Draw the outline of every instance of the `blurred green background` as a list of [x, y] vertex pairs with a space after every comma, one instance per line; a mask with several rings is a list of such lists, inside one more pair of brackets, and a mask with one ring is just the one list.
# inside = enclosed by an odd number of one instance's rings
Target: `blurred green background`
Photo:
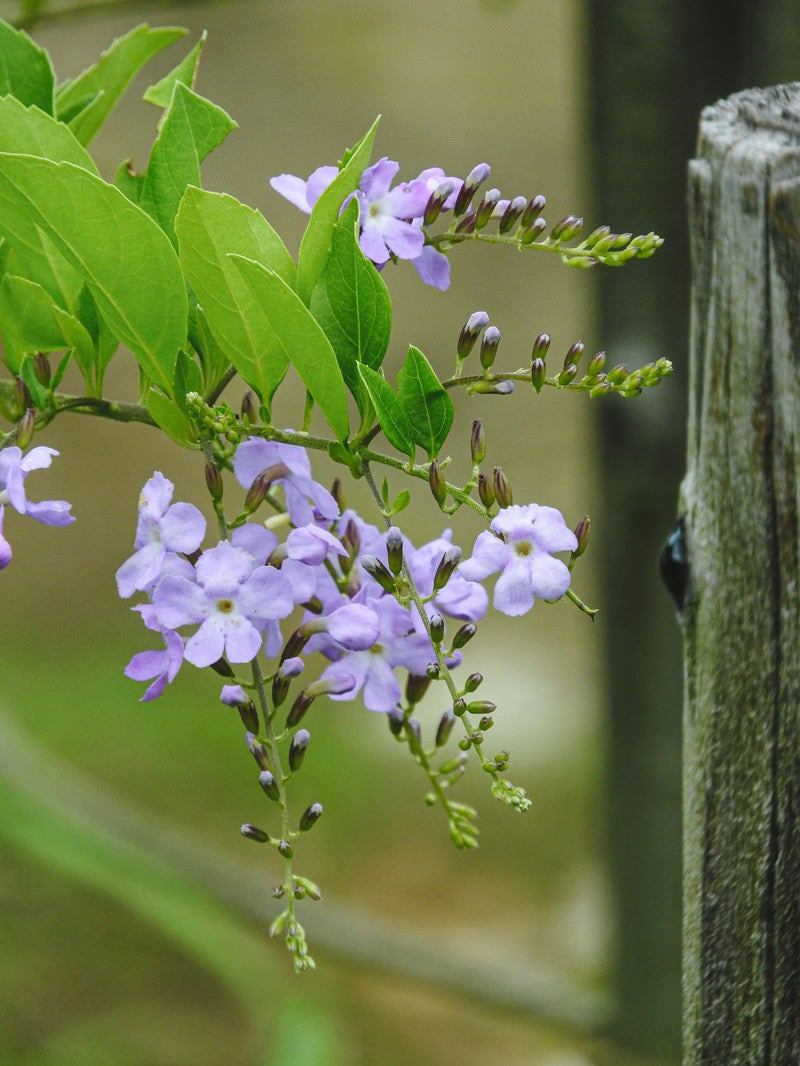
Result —
[[[615, 923], [604, 829], [605, 665], [601, 568], [622, 589], [641, 580], [611, 538], [580, 562], [576, 591], [602, 611], [597, 626], [568, 605], [540, 606], [527, 618], [486, 620], [467, 660], [487, 677], [481, 692], [499, 704], [492, 740], [512, 752], [512, 780], [526, 787], [535, 804], [523, 818], [494, 803], [476, 771], [458, 789], [480, 809], [481, 849], [468, 855], [453, 851], [441, 813], [423, 806], [424, 779], [390, 737], [384, 719], [351, 704], [316, 705], [308, 723], [315, 737], [298, 788], [325, 805], [325, 818], [300, 849], [299, 871], [321, 882], [325, 900], [301, 909], [319, 971], [296, 979], [281, 946], [265, 937], [271, 915], [272, 855], [239, 838], [239, 823], [263, 819], [263, 801], [237, 716], [217, 703], [217, 682], [187, 668], [161, 701], [143, 705], [121, 668], [143, 644], [140, 622], [116, 596], [113, 573], [131, 550], [139, 489], [156, 468], [176, 482], [176, 498], [202, 501], [202, 469], [193, 453], [157, 450], [155, 434], [144, 429], [62, 418], [40, 440], [63, 453], [39, 494], [67, 497], [79, 521], [64, 531], [8, 521], [15, 562], [3, 575], [0, 789], [4, 813], [0, 845], [0, 1061], [15, 1066], [183, 1065], [334, 1066], [496, 1062], [534, 1066], [635, 1062], [589, 1031], [613, 986]], [[665, 218], [599, 217], [596, 155], [589, 128], [603, 55], [591, 30], [590, 6], [578, 0], [463, 0], [449, 3], [282, 0], [111, 5], [42, 21], [32, 35], [51, 52], [59, 77], [74, 76], [112, 40], [139, 22], [189, 27], [188, 49], [204, 28], [209, 32], [197, 88], [236, 118], [240, 129], [205, 163], [205, 184], [260, 208], [295, 250], [305, 219], [269, 189], [268, 177], [332, 163], [382, 114], [376, 153], [400, 160], [403, 179], [433, 164], [459, 175], [485, 159], [504, 195], [545, 193], [551, 222], [570, 212], [616, 228], [655, 229], [682, 248], [682, 208]], [[633, 364], [667, 354], [683, 375], [682, 354], [648, 342], [646, 325], [621, 354], [599, 327], [596, 272], [566, 271], [549, 255], [467, 246], [453, 254], [453, 283], [446, 295], [426, 288], [406, 263], [386, 274], [396, 307], [388, 374], [412, 342], [443, 372], [451, 366], [457, 332], [471, 311], [485, 309], [502, 332], [501, 365], [525, 365], [536, 334], [552, 334], [554, 358], [577, 339]], [[582, 396], [524, 393], [511, 398], [461, 398], [451, 450], [466, 469], [470, 421], [484, 418], [491, 462], [503, 464], [518, 499], [558, 505], [572, 525], [587, 511], [599, 530], [609, 518], [595, 403]], [[94, 151], [108, 180], [123, 158], [144, 169], [158, 116], [140, 95], [183, 54], [178, 44], [148, 67], [98, 138]], [[680, 438], [680, 411], [671, 382], [641, 399], [652, 427], [666, 422]], [[409, 512], [407, 529], [418, 542], [441, 531], [441, 514], [422, 498]], [[680, 457], [658, 471], [634, 451], [617, 477], [676, 482]], [[661, 257], [626, 267], [616, 285], [645, 273], [654, 292], [665, 285], [669, 244]], [[133, 395], [134, 369], [120, 357], [108, 375], [108, 395]], [[299, 423], [302, 397], [290, 388], [279, 394], [276, 418]], [[469, 516], [456, 516], [455, 539], [467, 548], [479, 528]], [[686, 151], [663, 139], [663, 164], [681, 172]], [[675, 885], [679, 860], [672, 838], [662, 878]], [[636, 56], [636, 40], [621, 41], [616, 62]], [[625, 519], [635, 525], [642, 505], [633, 498]], [[441, 711], [427, 705], [427, 729]], [[672, 624], [666, 600], [657, 609]], [[348, 499], [366, 500], [358, 485]]]

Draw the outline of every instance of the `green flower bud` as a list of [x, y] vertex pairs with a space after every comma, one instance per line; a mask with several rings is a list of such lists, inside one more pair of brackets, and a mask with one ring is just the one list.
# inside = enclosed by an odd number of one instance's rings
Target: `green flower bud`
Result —
[[247, 421], [251, 425], [258, 423], [258, 402], [255, 393], [251, 390], [247, 390], [244, 394], [241, 402], [240, 411], [242, 419]]
[[387, 713], [387, 719], [390, 731], [394, 737], [398, 737], [401, 735], [405, 721], [403, 710], [396, 706]]
[[500, 467], [495, 467], [493, 471], [493, 484], [495, 496], [498, 503], [501, 508], [505, 508], [513, 505], [513, 495], [509, 481]]
[[588, 365], [586, 372], [588, 376], [595, 376], [604, 370], [607, 360], [607, 356], [605, 351], [599, 351], [593, 355]]
[[482, 504], [487, 508], [491, 507], [495, 501], [494, 488], [491, 480], [485, 475], [481, 473], [478, 478], [478, 494]]
[[259, 784], [269, 799], [273, 801], [279, 800], [279, 790], [273, 774], [270, 770], [264, 769], [259, 775]]
[[33, 409], [29, 407], [25, 411], [17, 426], [17, 433], [16, 442], [18, 447], [23, 450], [29, 445], [34, 435], [35, 429], [35, 417]]
[[207, 488], [212, 499], [215, 503], [219, 503], [222, 499], [224, 486], [222, 476], [220, 471], [216, 464], [212, 462], [205, 463], [205, 479]]
[[435, 743], [437, 748], [444, 746], [447, 742], [449, 738], [456, 720], [452, 710], [449, 708], [443, 712], [438, 724], [435, 737]]
[[431, 638], [434, 644], [441, 644], [444, 636], [444, 620], [439, 613], [435, 612], [430, 617], [429, 622], [430, 626]]
[[496, 188], [491, 188], [484, 194], [476, 211], [476, 220], [475, 225], [477, 229], [483, 228], [491, 218], [497, 204], [501, 198], [501, 194], [500, 190]]
[[446, 201], [453, 191], [455, 186], [452, 180], [447, 179], [438, 184], [431, 195], [424, 211], [423, 222], [424, 226], [429, 226], [435, 221], [441, 212]]
[[259, 723], [258, 714], [253, 700], [248, 700], [242, 704], [237, 704], [237, 709], [240, 716], [241, 720], [247, 731], [256, 734], [259, 728]]
[[397, 527], [393, 526], [387, 531], [386, 543], [389, 569], [394, 576], [398, 575], [401, 571], [403, 567], [403, 539], [401, 531]]
[[465, 682], [465, 691], [471, 693], [477, 690], [477, 689], [483, 681], [483, 675], [479, 672], [474, 672], [468, 676]]
[[461, 218], [455, 228], [454, 232], [457, 234], [469, 234], [475, 232], [477, 216], [475, 212], [470, 212]]
[[584, 515], [575, 528], [574, 532], [579, 545], [571, 555], [574, 560], [584, 553], [588, 545], [591, 525], [591, 520], [589, 515]]
[[433, 496], [440, 508], [444, 505], [447, 495], [446, 481], [439, 465], [436, 460], [432, 460], [429, 466], [428, 475], [429, 485]]
[[252, 824], [246, 823], [239, 828], [242, 836], [259, 843], [267, 843], [270, 839], [269, 834]]
[[563, 368], [565, 370], [570, 366], [579, 364], [585, 349], [585, 344], [581, 341], [576, 341], [569, 348], [564, 359]]
[[534, 220], [530, 227], [524, 229], [519, 238], [521, 245], [527, 245], [532, 243], [547, 229], [547, 223], [544, 218], [540, 217]]
[[475, 466], [479, 465], [485, 457], [486, 451], [486, 439], [482, 421], [478, 419], [473, 420], [470, 437], [470, 450], [472, 462]]
[[33, 357], [33, 370], [38, 382], [45, 388], [49, 388], [52, 375], [50, 364], [46, 355], [41, 352], [37, 352]]
[[496, 704], [489, 700], [480, 700], [470, 702], [465, 709], [471, 714], [493, 714], [496, 709]]
[[535, 358], [532, 363], [531, 372], [531, 380], [534, 390], [539, 394], [546, 380], [546, 368], [544, 360], [540, 358]]
[[287, 728], [292, 728], [300, 722], [310, 707], [314, 698], [309, 696], [306, 691], [301, 691], [296, 698], [287, 716], [286, 722]]
[[453, 712], [456, 717], [461, 717], [467, 710], [467, 703], [461, 696], [454, 701], [453, 708]]
[[489, 323], [489, 315], [483, 311], [476, 311], [470, 315], [467, 321], [462, 328], [456, 346], [458, 356], [460, 360], [465, 359], [471, 352], [481, 332]]
[[405, 689], [406, 699], [411, 705], [419, 703], [424, 697], [430, 684], [431, 679], [425, 675], [408, 674]]
[[445, 551], [438, 565], [434, 576], [433, 585], [433, 590], [434, 594], [442, 590], [446, 585], [450, 579], [460, 561], [462, 553], [460, 548], [456, 546], [452, 546]]
[[310, 740], [310, 733], [305, 729], [299, 729], [293, 738], [290, 747], [288, 758], [290, 768], [293, 772], [299, 769], [305, 756], [306, 751]]
[[477, 626], [473, 623], [469, 622], [461, 626], [453, 638], [452, 645], [452, 650], [460, 650], [474, 637], [477, 631]]
[[270, 765], [270, 761], [268, 749], [258, 739], [253, 733], [249, 732], [246, 735], [246, 742], [249, 749], [260, 769], [268, 769]]
[[392, 594], [396, 591], [396, 584], [395, 577], [377, 557], [373, 555], [363, 555], [361, 558], [361, 563], [364, 569], [381, 587], [385, 591]]
[[480, 355], [480, 359], [481, 365], [484, 370], [489, 370], [493, 364], [496, 357], [500, 339], [500, 330], [495, 326], [489, 326], [485, 331], [481, 342]]
[[289, 858], [293, 857], [293, 849], [290, 843], [285, 840], [281, 840], [278, 845], [278, 850], [284, 858]]
[[321, 816], [323, 812], [322, 804], [316, 802], [307, 807], [300, 818], [299, 825], [300, 831], [306, 832], [314, 826]]
[[526, 209], [528, 202], [525, 197], [518, 196], [511, 200], [504, 212], [499, 223], [499, 233], [504, 234], [509, 232]]
[[546, 197], [540, 194], [538, 194], [529, 200], [526, 207], [523, 212], [520, 222], [521, 227], [526, 229], [532, 225], [546, 205]]
[[551, 336], [547, 333], [541, 333], [536, 338], [533, 345], [531, 356], [532, 361], [537, 359], [545, 360], [551, 343]]

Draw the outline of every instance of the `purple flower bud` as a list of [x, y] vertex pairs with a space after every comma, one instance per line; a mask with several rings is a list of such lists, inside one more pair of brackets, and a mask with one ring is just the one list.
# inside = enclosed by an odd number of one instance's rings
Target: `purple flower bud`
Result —
[[478, 477], [478, 491], [479, 497], [484, 507], [489, 508], [494, 504], [495, 500], [494, 488], [491, 479], [482, 473]]
[[437, 748], [444, 746], [447, 742], [449, 738], [456, 720], [451, 709], [447, 708], [443, 713], [438, 724], [435, 737], [435, 743]]
[[477, 689], [483, 681], [483, 675], [477, 671], [468, 676], [465, 682], [465, 691], [471, 693], [477, 690]]
[[473, 623], [467, 623], [459, 628], [454, 637], [452, 643], [453, 650], [459, 650], [465, 646], [475, 635], [477, 631], [477, 626]]
[[377, 557], [373, 555], [363, 555], [361, 558], [361, 564], [367, 574], [375, 580], [381, 587], [386, 592], [393, 594], [396, 588], [395, 579], [393, 575]]
[[493, 471], [493, 485], [495, 496], [500, 508], [507, 508], [513, 504], [513, 496], [510, 484], [506, 476], [500, 467], [495, 467]]
[[38, 382], [46, 389], [50, 387], [52, 373], [50, 363], [46, 355], [41, 352], [37, 352], [33, 357], [33, 370]]
[[577, 558], [584, 553], [588, 545], [591, 526], [591, 520], [589, 515], [584, 515], [575, 528], [574, 532], [577, 542], [577, 546], [572, 553], [572, 558]]
[[250, 425], [254, 425], [259, 421], [258, 414], [258, 402], [255, 393], [251, 390], [247, 390], [244, 394], [241, 402], [240, 411], [243, 420]]
[[579, 364], [585, 349], [585, 344], [581, 341], [576, 341], [571, 345], [566, 354], [563, 365], [564, 370], [574, 364]]
[[475, 213], [475, 229], [482, 229], [492, 217], [493, 213], [501, 198], [501, 194], [500, 190], [496, 188], [491, 188], [485, 193], [482, 198]]
[[558, 385], [563, 387], [572, 382], [577, 375], [578, 371], [578, 366], [574, 363], [566, 366], [558, 375], [556, 379]]
[[387, 556], [389, 569], [393, 575], [397, 576], [401, 571], [403, 567], [403, 537], [399, 528], [393, 526], [387, 531], [386, 540]]
[[437, 503], [441, 508], [445, 502], [447, 494], [446, 482], [439, 465], [436, 460], [432, 460], [429, 467], [428, 475], [429, 485], [433, 496]]
[[431, 633], [431, 638], [435, 644], [441, 644], [444, 636], [444, 621], [442, 617], [437, 611], [430, 615], [429, 621]]
[[478, 466], [484, 459], [486, 454], [486, 439], [482, 421], [477, 419], [472, 422], [470, 441], [470, 447], [471, 459], [474, 466]]
[[499, 232], [504, 235], [511, 230], [526, 208], [528, 202], [525, 197], [518, 196], [511, 201], [506, 208], [499, 222]]
[[424, 675], [410, 673], [408, 676], [405, 689], [406, 698], [409, 703], [414, 704], [419, 703], [424, 697], [429, 687], [431, 679]]
[[303, 761], [311, 736], [308, 730], [300, 728], [294, 736], [291, 743], [288, 758], [290, 768], [292, 772], [298, 771]]
[[273, 774], [269, 769], [263, 769], [259, 775], [259, 784], [269, 799], [273, 801], [279, 800], [280, 795], [277, 783]]
[[321, 816], [323, 812], [323, 808], [322, 804], [315, 802], [310, 805], [302, 814], [299, 821], [299, 827], [300, 831], [306, 832], [314, 826]]
[[269, 834], [263, 830], [252, 824], [247, 823], [242, 825], [240, 831], [242, 836], [259, 843], [267, 843], [270, 839]]
[[499, 344], [500, 338], [500, 330], [495, 326], [489, 326], [485, 331], [484, 335], [481, 342], [480, 355], [480, 359], [481, 365], [484, 370], [489, 370], [494, 362]]
[[461, 558], [462, 553], [460, 547], [453, 546], [446, 550], [440, 560], [434, 575], [433, 584], [433, 591], [438, 592], [445, 587], [452, 576]]
[[539, 394], [546, 380], [546, 366], [543, 358], [535, 358], [532, 363], [531, 370], [531, 380], [534, 390]]
[[221, 473], [216, 464], [212, 462], [208, 462], [205, 466], [205, 479], [207, 488], [212, 499], [215, 503], [219, 503], [222, 499], [223, 495], [223, 482]]
[[547, 223], [544, 218], [540, 217], [534, 220], [530, 226], [523, 231], [519, 238], [521, 244], [526, 245], [533, 243], [543, 232], [547, 227]]
[[467, 321], [462, 328], [456, 345], [458, 357], [463, 360], [470, 354], [481, 331], [490, 323], [489, 315], [484, 311], [476, 311], [470, 315]]
[[269, 768], [270, 762], [268, 749], [260, 742], [255, 734], [251, 732], [246, 732], [246, 743], [258, 766], [263, 770]]
[[546, 205], [546, 199], [542, 194], [538, 194], [530, 199], [522, 215], [520, 224], [522, 228], [526, 229], [532, 225]]

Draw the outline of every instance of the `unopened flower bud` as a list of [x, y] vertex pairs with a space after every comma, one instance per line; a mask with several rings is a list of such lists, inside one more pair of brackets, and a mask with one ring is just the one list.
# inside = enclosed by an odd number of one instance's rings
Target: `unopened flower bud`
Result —
[[263, 769], [259, 775], [259, 784], [269, 799], [276, 802], [279, 798], [279, 790], [273, 773], [267, 769]]
[[621, 384], [628, 376], [630, 372], [626, 364], [618, 364], [606, 373], [606, 381], [612, 385]]
[[531, 356], [532, 361], [538, 358], [545, 360], [551, 343], [551, 336], [547, 333], [541, 333], [536, 338], [533, 344]]
[[588, 365], [586, 372], [588, 376], [595, 376], [604, 370], [607, 360], [607, 354], [603, 351], [599, 351], [592, 357]]
[[470, 447], [471, 459], [474, 466], [478, 466], [482, 462], [485, 457], [486, 451], [486, 439], [482, 421], [479, 419], [475, 419], [472, 424], [470, 438]]
[[217, 503], [222, 500], [224, 487], [221, 473], [216, 464], [212, 462], [208, 462], [205, 466], [205, 479], [207, 488], [213, 501]]
[[405, 717], [401, 708], [395, 706], [387, 713], [387, 719], [390, 731], [394, 737], [398, 737], [401, 735], [405, 721]]
[[475, 692], [484, 679], [482, 674], [479, 672], [474, 672], [468, 676], [465, 682], [465, 691], [469, 693]]
[[571, 240], [580, 230], [583, 226], [583, 219], [572, 215], [566, 215], [553, 226], [550, 236], [551, 240], [560, 242]]
[[367, 574], [375, 580], [381, 587], [385, 591], [392, 594], [396, 591], [396, 584], [395, 577], [377, 557], [373, 555], [363, 555], [361, 558], [361, 564]]
[[523, 230], [519, 238], [521, 244], [526, 245], [532, 244], [547, 228], [547, 223], [543, 216], [535, 219], [529, 227]]
[[456, 720], [452, 710], [449, 708], [443, 712], [438, 724], [435, 737], [435, 743], [437, 748], [445, 745], [449, 738]]
[[489, 323], [489, 315], [484, 311], [476, 311], [471, 314], [462, 328], [456, 345], [458, 357], [463, 360], [470, 354], [481, 332]]
[[494, 488], [491, 479], [485, 475], [481, 473], [478, 478], [478, 495], [484, 507], [489, 508], [494, 504], [495, 500]]
[[287, 728], [292, 728], [300, 722], [310, 707], [313, 701], [313, 697], [309, 697], [307, 692], [303, 689], [297, 696], [287, 716], [286, 722]]
[[579, 545], [572, 553], [572, 558], [577, 558], [584, 553], [588, 545], [591, 526], [591, 520], [589, 515], [584, 515], [575, 528], [574, 532]]
[[50, 364], [46, 355], [41, 352], [37, 352], [32, 359], [34, 373], [38, 382], [45, 388], [49, 388], [52, 375]]
[[16, 442], [18, 447], [23, 450], [29, 445], [34, 435], [35, 429], [35, 417], [33, 409], [29, 407], [25, 411], [17, 426], [17, 431]]
[[470, 394], [493, 395], [499, 395], [504, 396], [513, 394], [515, 390], [514, 382], [509, 380], [487, 380], [481, 379], [470, 384], [469, 389]]
[[476, 213], [471, 211], [463, 216], [456, 225], [454, 232], [457, 234], [469, 234], [475, 231], [477, 218]]
[[476, 211], [476, 228], [479, 229], [483, 228], [491, 218], [496, 207], [501, 198], [501, 194], [500, 190], [496, 188], [491, 188], [483, 196]]
[[527, 206], [528, 202], [525, 197], [519, 196], [511, 200], [504, 212], [499, 224], [499, 233], [504, 234], [509, 232], [520, 218]]
[[456, 217], [462, 215], [467, 209], [477, 188], [487, 179], [491, 171], [490, 166], [484, 162], [475, 166], [467, 176], [457, 197], [453, 210]]
[[387, 554], [389, 569], [394, 576], [398, 575], [401, 571], [403, 567], [403, 539], [402, 534], [399, 528], [392, 526], [387, 533], [386, 540]]
[[241, 720], [246, 730], [256, 733], [259, 727], [259, 721], [257, 711], [254, 703], [250, 698], [243, 703], [238, 705], [237, 708]]
[[496, 709], [496, 704], [489, 700], [480, 700], [470, 702], [465, 709], [471, 714], [484, 714], [491, 715]]
[[246, 742], [249, 749], [260, 769], [264, 770], [269, 768], [270, 762], [268, 749], [260, 742], [255, 734], [251, 732], [246, 732]]
[[529, 200], [524, 210], [520, 221], [521, 227], [526, 228], [532, 225], [546, 205], [546, 198], [542, 194], [538, 194]]
[[427, 665], [426, 670], [426, 676], [432, 680], [437, 680], [440, 675], [440, 668], [438, 663], [432, 662]]
[[578, 371], [578, 366], [574, 363], [566, 366], [558, 375], [556, 379], [558, 385], [563, 387], [572, 382], [577, 375]]
[[534, 390], [539, 394], [546, 380], [546, 366], [544, 360], [540, 358], [535, 358], [532, 363], [531, 370], [531, 380]]
[[454, 190], [455, 186], [451, 179], [446, 179], [439, 183], [432, 193], [426, 206], [423, 217], [423, 222], [424, 226], [428, 226], [432, 224], [442, 211], [447, 200]]
[[410, 673], [407, 679], [405, 689], [406, 700], [411, 704], [417, 704], [423, 699], [429, 687], [431, 679], [424, 675], [419, 675]]
[[500, 508], [505, 508], [513, 505], [513, 495], [510, 484], [506, 476], [500, 467], [495, 467], [493, 471], [493, 485], [495, 496]]
[[581, 341], [576, 341], [571, 345], [566, 354], [563, 365], [564, 370], [574, 364], [579, 364], [585, 349], [585, 344]]
[[32, 406], [32, 398], [24, 379], [18, 375], [15, 379], [15, 401], [16, 407], [19, 412], [24, 412]]
[[321, 803], [315, 802], [310, 805], [302, 814], [299, 821], [299, 829], [304, 832], [308, 831], [314, 826], [321, 816], [323, 812], [323, 807]]
[[211, 664], [210, 668], [220, 676], [229, 678], [235, 676], [234, 670], [224, 657]]
[[500, 338], [500, 330], [495, 326], [489, 326], [485, 331], [481, 341], [480, 356], [481, 367], [485, 370], [489, 370], [493, 364], [496, 356]]
[[282, 661], [272, 683], [272, 698], [274, 707], [280, 707], [287, 697], [291, 681], [302, 673], [305, 665], [302, 659], [298, 657], [291, 657]]
[[242, 836], [259, 843], [267, 843], [270, 839], [269, 834], [256, 826], [245, 822], [241, 827], [240, 831]]
[[429, 466], [428, 476], [429, 484], [433, 496], [439, 506], [442, 507], [446, 499], [447, 493], [446, 481], [439, 465], [436, 460], [432, 460]]
[[444, 553], [436, 569], [433, 581], [433, 592], [437, 593], [446, 586], [461, 559], [462, 553], [460, 548], [456, 546], [451, 546]]
[[469, 622], [461, 626], [454, 636], [451, 647], [455, 650], [459, 650], [465, 646], [475, 635], [477, 631], [477, 626], [473, 623]]
[[441, 644], [444, 636], [444, 620], [439, 612], [435, 612], [430, 615], [429, 621], [431, 634], [431, 638], [434, 644]]
[[265, 499], [272, 483], [271, 469], [264, 471], [255, 478], [245, 497], [244, 504], [244, 510], [249, 514], [254, 513]]
[[293, 772], [299, 769], [304, 758], [311, 736], [308, 730], [300, 728], [294, 736], [291, 743], [288, 758], [290, 768]]
[[302, 624], [289, 637], [282, 651], [280, 662], [282, 664], [288, 660], [298, 657], [312, 635]]
[[407, 720], [407, 725], [412, 734], [421, 748], [422, 745], [422, 733], [420, 721], [416, 717], [412, 717]]
[[252, 425], [258, 422], [258, 402], [255, 393], [251, 390], [247, 390], [243, 395], [240, 408], [240, 412], [243, 420], [247, 419], [248, 424]]
[[485, 731], [493, 727], [494, 723], [494, 719], [488, 715], [481, 718], [479, 722], [479, 730]]
[[453, 708], [453, 712], [456, 717], [461, 717], [467, 711], [467, 703], [461, 696], [454, 701]]
[[285, 858], [293, 858], [293, 849], [290, 843], [285, 840], [281, 840], [278, 845], [278, 852]]

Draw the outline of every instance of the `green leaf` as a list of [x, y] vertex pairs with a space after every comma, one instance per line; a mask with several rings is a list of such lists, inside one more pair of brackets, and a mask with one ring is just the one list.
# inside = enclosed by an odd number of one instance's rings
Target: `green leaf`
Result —
[[[129, 84], [143, 66], [156, 54], [183, 36], [187, 31], [179, 28], [164, 28], [150, 29], [147, 24], [142, 24], [120, 38], [115, 39], [96, 64], [83, 71], [77, 78], [62, 83], [56, 90], [56, 111], [58, 118], [70, 114], [69, 126], [82, 144], [87, 145], [99, 130], [124, 93]], [[76, 111], [79, 104], [84, 106]]]
[[27, 355], [23, 357], [20, 367], [20, 374], [30, 394], [33, 405], [40, 410], [44, 410], [47, 405], [48, 397], [48, 392], [40, 382], [36, 376], [32, 355]]
[[102, 395], [102, 379], [104, 364], [99, 360], [94, 341], [86, 326], [74, 316], [53, 304], [52, 312], [61, 332], [63, 339], [62, 347], [66, 346], [72, 350], [76, 362], [83, 376], [89, 395]]
[[363, 365], [358, 365], [358, 371], [374, 405], [381, 428], [387, 440], [401, 453], [413, 460], [415, 445], [412, 427], [399, 399], [381, 373]]
[[200, 57], [207, 37], [207, 33], [204, 29], [198, 42], [182, 61], [161, 80], [147, 89], [143, 96], [145, 101], [163, 109], [168, 107], [172, 97], [174, 85], [179, 82], [193, 89]]
[[200, 163], [237, 125], [225, 111], [195, 93], [180, 82], [176, 82], [171, 101], [152, 151], [138, 200], [139, 205], [148, 212], [175, 243], [174, 220], [181, 199], [188, 185], [200, 186]]
[[18, 374], [22, 357], [27, 353], [56, 351], [65, 347], [63, 335], [53, 315], [53, 300], [42, 286], [25, 278], [7, 274], [0, 285], [0, 330], [3, 339], [5, 363], [12, 375]]
[[308, 304], [312, 293], [324, 270], [330, 251], [334, 227], [338, 220], [341, 207], [346, 197], [356, 190], [361, 177], [369, 162], [379, 119], [376, 119], [370, 129], [346, 157], [347, 161], [337, 176], [319, 198], [314, 206], [301, 243], [298, 260], [297, 292], [304, 303]]
[[210, 329], [204, 310], [195, 303], [190, 305], [189, 330], [189, 341], [199, 357], [202, 380], [200, 391], [202, 395], [206, 396], [218, 387], [230, 364], [225, 352], [216, 341]]
[[0, 151], [31, 155], [59, 162], [69, 162], [81, 167], [94, 174], [98, 173], [95, 163], [84, 147], [79, 143], [67, 126], [35, 106], [27, 107], [12, 96], [0, 97]]
[[437, 456], [450, 431], [454, 414], [453, 403], [420, 349], [410, 346], [406, 359], [398, 375], [398, 396], [410, 423], [415, 443], [426, 451], [430, 460]]
[[150, 218], [112, 186], [77, 166], [22, 155], [0, 154], [0, 235], [21, 248], [38, 247], [40, 231], [84, 280], [100, 312], [119, 339], [130, 347], [148, 377], [171, 393], [176, 356], [186, 337], [187, 300], [180, 266], [168, 239]]
[[181, 264], [199, 302], [214, 340], [243, 378], [268, 406], [287, 369], [288, 360], [268, 317], [228, 254], [234, 252], [273, 270], [292, 285], [295, 275], [295, 265], [278, 235], [260, 213], [229, 196], [189, 187], [182, 200], [175, 222]]
[[376, 369], [380, 366], [387, 350], [391, 329], [391, 302], [386, 286], [374, 266], [364, 255], [358, 243], [358, 204], [351, 202], [334, 228], [330, 255], [324, 272], [311, 297], [310, 309], [328, 337], [335, 352], [347, 386], [356, 399], [361, 415], [366, 411], [365, 395], [357, 364], [362, 363]]
[[50, 59], [46, 51], [38, 47], [24, 31], [15, 29], [5, 21], [0, 20], [0, 96], [12, 95], [25, 105], [35, 105], [48, 114], [53, 115], [54, 74]]
[[145, 398], [147, 408], [159, 427], [178, 444], [185, 447], [195, 447], [197, 443], [197, 437], [196, 430], [193, 424], [175, 402], [154, 388], [149, 388]]
[[114, 178], [113, 184], [132, 202], [139, 205], [146, 175], [135, 172], [130, 160], [125, 160], [119, 166]]
[[278, 274], [253, 261], [237, 255], [230, 255], [267, 317], [287, 359], [297, 370], [311, 396], [319, 406], [339, 441], [345, 441], [349, 433], [349, 422], [345, 384], [333, 350], [321, 327], [297, 295]]

